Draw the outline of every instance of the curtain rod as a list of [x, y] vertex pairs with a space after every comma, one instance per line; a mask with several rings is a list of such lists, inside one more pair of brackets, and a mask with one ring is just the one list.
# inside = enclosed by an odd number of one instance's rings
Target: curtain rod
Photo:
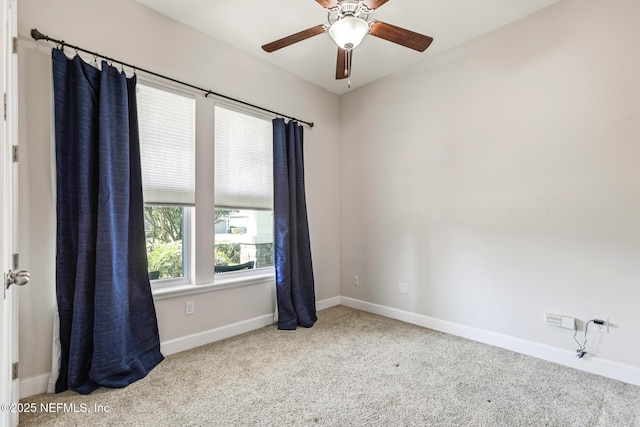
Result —
[[132, 68], [135, 72], [136, 70], [191, 88], [203, 92], [205, 97], [212, 95], [273, 114], [277, 116], [285, 117], [292, 120], [305, 124], [312, 128], [314, 127], [314, 123], [305, 121], [262, 107], [237, 99], [188, 83], [133, 65], [124, 62], [71, 44], [69, 44], [62, 40], [55, 39], [43, 34], [36, 29], [31, 29], [31, 36], [35, 41], [43, 40], [55, 43], [62, 49], [66, 46], [77, 51], [80, 51], [103, 59], [113, 63], [117, 63], [127, 67]]

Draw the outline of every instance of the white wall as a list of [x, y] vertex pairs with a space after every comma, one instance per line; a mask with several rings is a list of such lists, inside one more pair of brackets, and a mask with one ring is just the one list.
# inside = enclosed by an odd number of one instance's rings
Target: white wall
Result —
[[[341, 111], [350, 111], [342, 123], [342, 295], [350, 298], [518, 340], [544, 347], [568, 350], [564, 356], [575, 360], [572, 332], [544, 324], [545, 312], [574, 316], [584, 321], [595, 315], [611, 318], [611, 332], [607, 335], [590, 334], [587, 349], [596, 359], [630, 367], [640, 382], [640, 343], [638, 339], [640, 287], [640, 58], [636, 44], [640, 36], [640, 2], [629, 0], [566, 0], [536, 14], [341, 98]], [[398, 282], [409, 284], [408, 296], [398, 293]], [[352, 275], [359, 275], [360, 286], [352, 286]]]
[[[21, 155], [20, 174], [21, 267], [31, 269], [32, 277], [30, 285], [20, 290], [20, 345], [21, 379], [35, 378], [40, 385], [51, 368], [51, 341], [55, 299], [55, 219], [51, 178], [51, 100], [50, 49], [36, 46], [29, 36], [30, 28], [37, 28], [44, 33], [121, 60], [249, 102], [315, 122], [314, 129], [305, 128], [306, 182], [317, 300], [325, 300], [339, 296], [340, 155], [338, 122], [339, 100], [337, 96], [164, 17], [130, 0], [101, 1], [95, 0], [74, 1], [70, 0], [21, 0], [19, 6], [21, 115], [20, 132]], [[215, 330], [236, 323], [267, 316], [273, 311], [272, 286], [262, 284], [155, 301], [162, 343]], [[213, 119], [204, 112], [212, 112], [213, 103], [202, 98], [198, 102], [203, 105], [198, 118], [204, 121]], [[196, 315], [184, 316], [184, 301], [196, 300]], [[212, 125], [199, 126], [199, 137], [212, 138]], [[205, 171], [197, 179], [208, 180], [213, 175]], [[207, 163], [201, 155], [197, 161]]]

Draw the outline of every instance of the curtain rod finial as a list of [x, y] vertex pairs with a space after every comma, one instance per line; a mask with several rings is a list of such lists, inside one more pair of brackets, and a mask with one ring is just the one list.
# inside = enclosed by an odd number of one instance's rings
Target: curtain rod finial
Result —
[[34, 29], [31, 30], [31, 34], [30, 32], [32, 38], [37, 41], [43, 39], [48, 39], [48, 36], [47, 36], [43, 34], [38, 30], [34, 28]]

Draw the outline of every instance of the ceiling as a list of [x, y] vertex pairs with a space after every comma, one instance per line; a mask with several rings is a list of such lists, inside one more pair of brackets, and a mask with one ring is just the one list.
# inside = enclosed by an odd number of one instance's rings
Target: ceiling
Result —
[[268, 54], [261, 49], [262, 45], [308, 28], [327, 23], [327, 13], [315, 0], [135, 0], [140, 3], [243, 51], [337, 94], [342, 94], [410, 66], [539, 10], [561, 0], [391, 0], [370, 14], [369, 18], [395, 25], [433, 37], [434, 41], [426, 51], [421, 53], [369, 35], [363, 41], [353, 52], [352, 73], [349, 79], [335, 80], [337, 47], [326, 33], [311, 38]]

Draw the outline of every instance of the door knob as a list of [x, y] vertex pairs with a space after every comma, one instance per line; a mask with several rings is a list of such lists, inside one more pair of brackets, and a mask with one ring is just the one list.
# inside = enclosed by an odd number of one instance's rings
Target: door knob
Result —
[[22, 286], [28, 283], [30, 279], [30, 272], [23, 270], [15, 272], [11, 271], [6, 275], [5, 288], [8, 289], [12, 285]]

